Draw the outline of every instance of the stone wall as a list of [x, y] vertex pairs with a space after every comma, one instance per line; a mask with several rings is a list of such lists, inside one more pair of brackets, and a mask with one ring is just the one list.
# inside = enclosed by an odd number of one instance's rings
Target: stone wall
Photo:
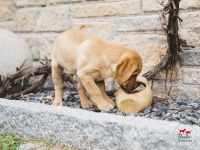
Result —
[[[87, 27], [86, 32], [90, 34], [97, 34], [111, 41], [119, 43], [139, 51], [143, 59], [144, 65], [143, 73], [155, 66], [160, 60], [165, 53], [167, 48], [166, 37], [162, 30], [159, 15], [163, 7], [158, 2], [158, 1], [162, 2], [164, 0], [0, 0], [0, 27], [16, 32], [26, 40], [33, 54], [34, 61], [37, 61], [45, 57], [49, 57], [52, 44], [56, 36], [61, 32], [73, 26], [80, 24], [85, 24]], [[167, 83], [168, 90], [166, 90], [164, 85], [165, 73], [164, 71], [158, 75], [154, 85], [154, 89], [155, 93], [164, 94], [170, 93], [172, 95], [184, 94], [193, 99], [198, 99], [200, 96], [200, 47], [200, 21], [200, 0], [181, 0], [181, 16], [184, 21], [180, 30], [180, 34], [181, 38], [187, 39], [188, 44], [197, 47], [193, 49], [184, 49], [181, 53], [181, 62], [177, 66], [171, 82], [169, 80]]]

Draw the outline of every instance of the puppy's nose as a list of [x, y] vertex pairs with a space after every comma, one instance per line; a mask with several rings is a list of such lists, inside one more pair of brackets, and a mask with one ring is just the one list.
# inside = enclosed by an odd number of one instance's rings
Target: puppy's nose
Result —
[[130, 88], [126, 85], [123, 87], [128, 90]]
[[132, 89], [133, 88], [131, 88], [127, 85], [125, 85], [123, 86], [124, 90], [128, 91]]

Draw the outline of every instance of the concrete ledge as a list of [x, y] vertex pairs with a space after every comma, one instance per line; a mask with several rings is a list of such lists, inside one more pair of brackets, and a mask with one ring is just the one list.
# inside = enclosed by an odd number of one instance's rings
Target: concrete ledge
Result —
[[61, 143], [81, 149], [101, 150], [105, 150], [109, 149], [114, 150], [122, 149], [127, 150], [138, 150], [145, 149], [152, 150], [156, 149], [163, 150], [173, 149], [192, 150], [199, 149], [200, 145], [200, 127], [195, 126], [181, 125], [185, 128], [193, 128], [195, 131], [195, 138], [192, 144], [186, 145], [175, 140], [174, 137], [175, 131], [180, 124], [175, 122], [171, 122], [137, 117], [129, 116], [119, 116], [110, 114], [90, 112], [85, 110], [68, 108], [66, 107], [57, 107], [40, 104], [17, 101], [11, 101], [3, 99], [0, 99], [0, 132], [3, 133], [15, 132], [25, 137], [41, 139], [57, 143]]

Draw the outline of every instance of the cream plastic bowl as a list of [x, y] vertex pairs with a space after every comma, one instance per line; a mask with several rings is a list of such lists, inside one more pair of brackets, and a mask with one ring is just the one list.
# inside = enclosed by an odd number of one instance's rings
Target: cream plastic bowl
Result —
[[116, 93], [116, 104], [118, 109], [126, 113], [137, 113], [141, 111], [150, 106], [151, 106], [153, 97], [152, 91], [149, 85], [147, 79], [141, 76], [138, 76], [137, 78], [137, 82], [144, 84], [145, 88], [138, 92], [134, 93], [127, 93], [121, 88], [118, 89]]

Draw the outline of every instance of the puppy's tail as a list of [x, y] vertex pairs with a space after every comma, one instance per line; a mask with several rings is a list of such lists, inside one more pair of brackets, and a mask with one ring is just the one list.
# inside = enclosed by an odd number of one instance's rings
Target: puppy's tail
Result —
[[87, 25], [82, 25], [84, 24], [80, 25], [74, 28], [75, 30], [82, 31], [86, 26]]
[[80, 30], [82, 30], [87, 26], [85, 25], [81, 25], [77, 28]]

